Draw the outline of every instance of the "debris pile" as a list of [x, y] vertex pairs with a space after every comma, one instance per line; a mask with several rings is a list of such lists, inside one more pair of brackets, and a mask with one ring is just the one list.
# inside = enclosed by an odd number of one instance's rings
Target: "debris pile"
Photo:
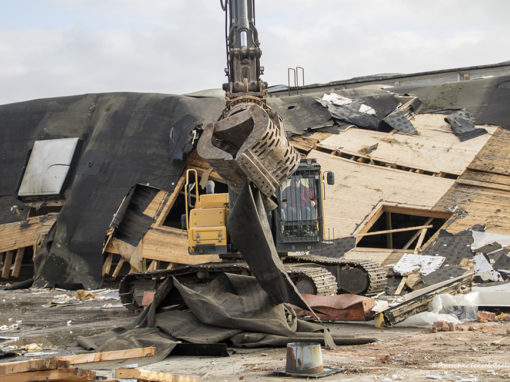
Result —
[[[144, 348], [136, 348], [117, 351], [89, 353], [59, 356], [47, 358], [37, 358], [0, 364], [0, 381], [16, 380], [17, 381], [51, 381], [55, 380], [64, 381], [96, 381], [99, 376], [94, 370], [88, 370], [84, 365], [92, 366], [96, 363], [101, 362], [125, 360], [135, 361], [141, 357], [153, 357], [156, 353], [155, 347], [148, 347]], [[171, 374], [164, 373], [156, 374], [160, 379], [144, 378], [152, 375], [143, 373], [138, 369], [126, 369], [130, 371], [123, 372], [125, 369], [118, 369], [116, 377], [123, 378], [127, 378], [127, 375], [131, 375], [135, 378], [135, 373], [139, 372], [140, 380], [163, 381], [167, 381], [171, 379], [161, 379], [163, 376], [167, 378], [172, 378]], [[190, 382], [199, 380], [191, 378]]]

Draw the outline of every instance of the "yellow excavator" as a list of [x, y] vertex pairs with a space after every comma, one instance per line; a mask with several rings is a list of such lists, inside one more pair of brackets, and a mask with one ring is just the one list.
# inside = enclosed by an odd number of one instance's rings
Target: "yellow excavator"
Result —
[[[305, 159], [300, 162], [297, 170], [277, 188], [273, 195], [277, 206], [274, 210], [267, 212], [267, 218], [275, 244], [277, 250], [282, 256], [288, 252], [300, 252], [316, 249], [320, 245], [329, 245], [325, 242], [324, 231], [324, 201], [326, 183], [330, 185], [334, 183], [334, 177], [332, 172], [322, 172], [319, 164], [313, 159]], [[198, 174], [195, 169], [188, 169], [186, 175], [185, 195], [186, 203], [186, 212], [184, 221], [188, 240], [188, 250], [191, 255], [212, 254], [228, 255], [238, 253], [231, 241], [227, 231], [227, 222], [229, 215], [229, 193], [210, 193], [200, 194], [197, 186], [199, 183]]]
[[[373, 295], [383, 290], [386, 284], [386, 272], [376, 263], [368, 260], [352, 261], [339, 258], [308, 255], [289, 257], [289, 253], [302, 252], [309, 253], [331, 244], [324, 240], [324, 206], [325, 184], [334, 184], [334, 175], [330, 172], [323, 172], [318, 162], [310, 158], [302, 159], [287, 138], [281, 118], [266, 104], [267, 84], [260, 79], [263, 69], [260, 64], [261, 51], [255, 21], [255, 0], [220, 0], [225, 16], [227, 65], [225, 72], [229, 81], [223, 85], [226, 97], [226, 105], [218, 121], [206, 126], [198, 142], [197, 152], [227, 182], [229, 193], [199, 193], [199, 180], [196, 170], [187, 170], [185, 193], [186, 205], [185, 226], [188, 236], [188, 250], [190, 254], [219, 254], [224, 258], [223, 262], [182, 267], [178, 269], [130, 274], [123, 279], [119, 287], [122, 300], [127, 307], [139, 308], [139, 290], [154, 288], [171, 275], [187, 277], [194, 282], [207, 279], [216, 272], [235, 272], [255, 275], [264, 289], [270, 294], [275, 288], [288, 289], [289, 281], [296, 292], [327, 295], [343, 292], [368, 295]], [[292, 296], [285, 300], [285, 291], [277, 297], [291, 303]], [[273, 268], [266, 266], [269, 261], [273, 264]]]

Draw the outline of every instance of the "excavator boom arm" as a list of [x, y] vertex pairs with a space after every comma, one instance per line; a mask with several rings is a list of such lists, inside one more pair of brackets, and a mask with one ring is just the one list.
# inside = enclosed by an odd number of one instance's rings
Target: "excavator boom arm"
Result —
[[281, 183], [295, 171], [299, 164], [299, 155], [287, 139], [281, 118], [266, 105], [266, 85], [260, 78], [261, 73], [260, 58], [261, 54], [255, 22], [254, 0], [225, 0], [222, 7], [226, 13], [227, 26], [227, 73], [229, 81], [224, 87], [226, 92], [226, 105], [221, 117], [216, 123], [207, 126], [198, 143], [198, 154], [210, 164], [214, 169], [228, 184], [230, 189], [239, 192], [247, 182], [255, 184], [265, 197], [270, 198]]
[[228, 77], [228, 83], [224, 84], [224, 89], [232, 97], [249, 93], [258, 93], [262, 94], [265, 88], [265, 83], [261, 81], [260, 77], [263, 73], [263, 69], [260, 65], [261, 50], [257, 30], [255, 26], [255, 0], [227, 0], [222, 8], [226, 11], [227, 49], [227, 64], [226, 73]]

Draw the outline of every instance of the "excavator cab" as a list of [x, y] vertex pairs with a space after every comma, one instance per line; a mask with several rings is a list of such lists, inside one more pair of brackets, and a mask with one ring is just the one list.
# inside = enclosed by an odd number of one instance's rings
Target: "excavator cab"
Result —
[[[300, 251], [312, 249], [324, 241], [324, 176], [318, 163], [313, 159], [303, 159], [300, 164], [297, 171], [290, 177], [276, 190], [275, 194], [278, 204], [277, 209], [267, 214], [271, 224], [276, 247], [279, 252]], [[198, 175], [196, 170], [188, 169], [186, 175], [186, 228], [188, 236], [188, 250], [190, 254], [218, 254], [223, 255], [237, 252], [231, 245], [226, 227], [229, 210], [229, 193], [207, 194], [199, 195], [198, 186]], [[332, 173], [327, 173], [328, 184], [333, 184]], [[194, 196], [195, 203], [191, 203]]]
[[327, 184], [334, 184], [333, 173], [323, 174], [320, 166], [315, 159], [304, 159], [291, 177], [284, 182], [276, 192], [276, 197], [278, 201], [278, 207], [273, 213], [273, 228], [277, 250], [280, 252], [309, 250], [316, 246], [324, 241], [324, 199], [325, 195], [324, 178], [327, 178]]

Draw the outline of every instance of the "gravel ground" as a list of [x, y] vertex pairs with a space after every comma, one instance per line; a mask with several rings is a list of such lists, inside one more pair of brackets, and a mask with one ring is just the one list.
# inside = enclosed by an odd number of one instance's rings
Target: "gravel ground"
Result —
[[[327, 324], [333, 334], [377, 338], [377, 343], [353, 346], [344, 346], [334, 350], [321, 350], [325, 367], [342, 369], [341, 373], [320, 379], [326, 381], [428, 381], [432, 380], [453, 381], [479, 381], [510, 380], [510, 359], [508, 355], [510, 343], [510, 322], [464, 323], [458, 331], [434, 333], [430, 330], [411, 328], [392, 328], [376, 329], [369, 323], [347, 323]], [[95, 334], [118, 326], [125, 326], [134, 320], [134, 315], [122, 307], [115, 298], [115, 291], [97, 291], [94, 299], [80, 300], [75, 292], [52, 290], [28, 290], [8, 291], [0, 290], [0, 347], [24, 353], [27, 348], [33, 350], [24, 355], [39, 356], [71, 353], [84, 350], [78, 347], [75, 341], [77, 335]], [[233, 349], [230, 357], [194, 357], [174, 356], [144, 368], [179, 374], [199, 376], [202, 381], [262, 381], [291, 380], [291, 378], [273, 376], [274, 371], [285, 367], [286, 349]], [[15, 359], [5, 357], [4, 362]]]

